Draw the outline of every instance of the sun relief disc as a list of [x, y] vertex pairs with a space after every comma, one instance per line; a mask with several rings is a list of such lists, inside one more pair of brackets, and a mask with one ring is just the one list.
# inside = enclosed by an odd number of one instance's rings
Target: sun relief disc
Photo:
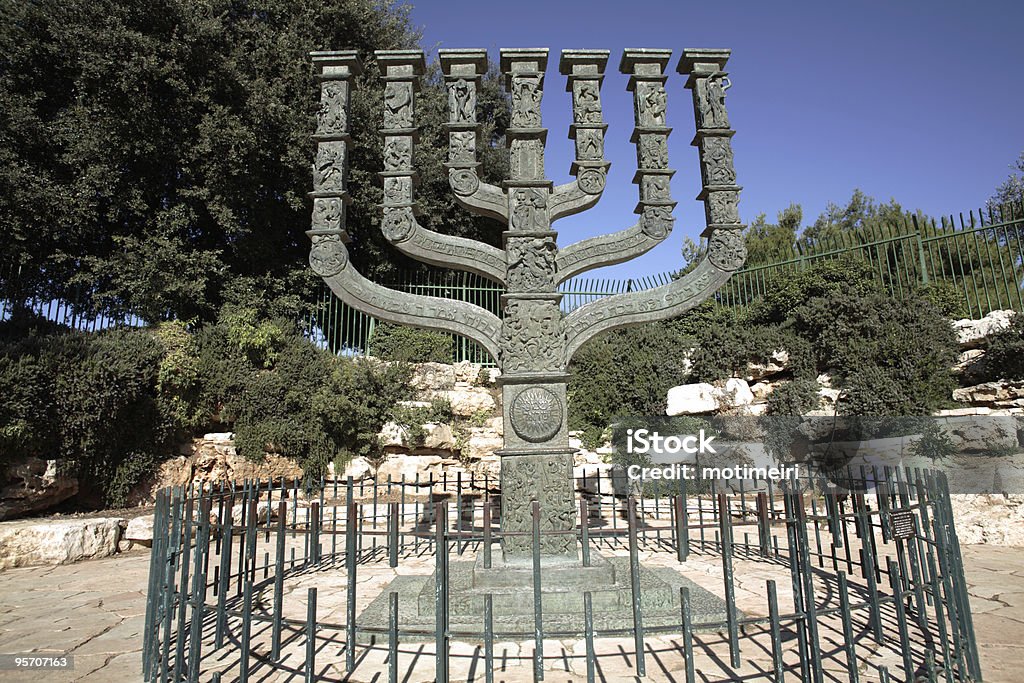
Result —
[[544, 442], [555, 436], [561, 428], [562, 420], [562, 410], [557, 396], [551, 390], [541, 387], [531, 387], [519, 393], [513, 401], [510, 412], [513, 429], [520, 438], [532, 443]]

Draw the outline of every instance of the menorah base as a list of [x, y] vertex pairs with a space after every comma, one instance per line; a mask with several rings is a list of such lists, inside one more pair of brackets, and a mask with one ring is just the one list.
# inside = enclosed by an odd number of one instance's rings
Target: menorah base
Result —
[[[605, 590], [614, 587], [616, 580], [615, 566], [605, 558], [592, 551], [589, 564], [585, 566], [581, 559], [570, 555], [541, 557], [541, 586], [551, 586], [558, 590]], [[516, 587], [532, 592], [534, 572], [532, 562], [525, 563], [518, 557], [507, 559], [498, 552], [492, 552], [491, 567], [485, 567], [483, 554], [478, 554], [472, 576], [472, 587], [482, 589]]]
[[[604, 558], [593, 552], [590, 583], [564, 574], [557, 568], [542, 569], [540, 611], [545, 632], [582, 635], [585, 631], [583, 592], [591, 592], [594, 630], [605, 631], [632, 628], [632, 593], [628, 557]], [[453, 562], [448, 568], [449, 629], [460, 633], [459, 640], [484, 639], [484, 596], [491, 595], [495, 636], [521, 630], [525, 621], [531, 623], [535, 613], [532, 573], [525, 576], [513, 570], [508, 577], [500, 578], [495, 574], [481, 573], [479, 562]], [[638, 583], [644, 622], [646, 627], [679, 626], [679, 588], [689, 588], [693, 623], [725, 622], [726, 602], [670, 568], [639, 565]], [[403, 636], [403, 640], [431, 640], [436, 612], [435, 576], [397, 576], [358, 617], [359, 627], [388, 627], [388, 594], [399, 593], [399, 622], [403, 630], [422, 631], [422, 636]], [[375, 642], [386, 640], [386, 636], [374, 635]], [[480, 580], [493, 581], [494, 585], [479, 585]]]

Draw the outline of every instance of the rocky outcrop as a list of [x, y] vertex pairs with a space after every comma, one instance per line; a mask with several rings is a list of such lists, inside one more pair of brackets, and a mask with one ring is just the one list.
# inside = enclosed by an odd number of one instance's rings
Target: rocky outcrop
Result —
[[1004, 329], [1009, 326], [1015, 313], [1011, 310], [997, 310], [989, 313], [979, 320], [967, 319], [956, 320], [952, 323], [958, 342], [962, 349], [974, 349], [979, 348], [986, 337]]
[[78, 491], [78, 479], [70, 474], [61, 472], [57, 460], [45, 460], [33, 457], [23, 457], [9, 465], [7, 471], [7, 482], [0, 489], [0, 520], [12, 519], [26, 515], [47, 510], [73, 497]]
[[956, 389], [953, 393], [954, 400], [977, 406], [1008, 409], [1019, 408], [1024, 408], [1024, 380], [1011, 381], [1005, 380], [999, 380]]
[[124, 519], [103, 517], [60, 520], [25, 520], [0, 524], [0, 569], [35, 565], [66, 564], [86, 559], [106, 557], [116, 553], [122, 531], [126, 525]]
[[746, 380], [735, 378], [731, 378], [721, 382], [688, 384], [671, 388], [668, 393], [666, 414], [670, 416], [707, 414], [731, 410], [754, 403], [754, 396]]

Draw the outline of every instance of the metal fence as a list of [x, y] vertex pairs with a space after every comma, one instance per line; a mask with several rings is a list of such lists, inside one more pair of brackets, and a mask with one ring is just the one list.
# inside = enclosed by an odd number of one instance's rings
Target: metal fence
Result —
[[[668, 495], [642, 497], [615, 493], [616, 484], [593, 477], [575, 480], [580, 514], [573, 530], [541, 532], [538, 502], [533, 509], [533, 570], [515, 590], [458, 582], [458, 558], [475, 557], [474, 577], [499, 560], [501, 493], [490, 482], [460, 478], [376, 482], [328, 481], [309, 493], [283, 483], [251, 481], [239, 488], [167, 489], [158, 494], [143, 641], [143, 674], [146, 681], [269, 680], [276, 672], [307, 681], [398, 680], [433, 663], [437, 682], [452, 681], [452, 643], [477, 643], [465, 681], [496, 680], [496, 642], [529, 642], [514, 657], [538, 681], [555, 664], [571, 657], [589, 682], [609, 679], [602, 668], [625, 660], [632, 676], [644, 677], [646, 665], [665, 667], [666, 650], [651, 652], [653, 639], [672, 638], [680, 680], [783, 680], [982, 681], [969, 601], [945, 475], [930, 470], [860, 468], [778, 485], [765, 481], [754, 491], [694, 494], [682, 479]], [[573, 535], [581, 551], [579, 572], [586, 572], [603, 552], [621, 557], [623, 602], [608, 603], [599, 585], [587, 585], [552, 612], [550, 575], [539, 567], [541, 538], [564, 533]], [[662, 566], [715, 574], [718, 583], [669, 586], [670, 600], [651, 604], [657, 588], [643, 567], [662, 555]], [[393, 568], [420, 561], [382, 588], [374, 602], [356, 605], [377, 579], [396, 577]], [[553, 640], [582, 639], [587, 646], [566, 655]], [[737, 604], [737, 571], [747, 572], [742, 607]], [[572, 624], [552, 627], [554, 613], [575, 615]], [[720, 606], [713, 616], [697, 607], [713, 596]], [[600, 639], [614, 638], [608, 651]]]

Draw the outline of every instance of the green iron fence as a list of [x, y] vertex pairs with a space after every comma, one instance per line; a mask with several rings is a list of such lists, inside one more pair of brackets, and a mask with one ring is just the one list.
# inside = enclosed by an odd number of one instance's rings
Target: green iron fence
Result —
[[[842, 231], [820, 239], [812, 248], [796, 244], [785, 258], [767, 263], [752, 262], [732, 276], [715, 296], [724, 305], [739, 306], [750, 304], [771, 289], [775, 280], [819, 262], [844, 258], [860, 259], [870, 264], [874, 276], [895, 297], [902, 297], [923, 285], [946, 282], [962, 294], [966, 314], [976, 318], [996, 309], [1024, 310], [1024, 200], [995, 210], [971, 212], [939, 220], [909, 217], [900, 225]], [[374, 336], [377, 320], [344, 304], [324, 285], [314, 311], [304, 324], [308, 337], [321, 347], [343, 355], [372, 355]], [[503, 287], [477, 274], [458, 272], [410, 273], [385, 284], [398, 290], [474, 303], [500, 316]], [[664, 273], [632, 279], [579, 277], [562, 284], [562, 311], [569, 312], [589, 302], [613, 294], [652, 288], [670, 282], [674, 274]], [[138, 326], [146, 323], [135, 316], [109, 317], [88, 313], [80, 303], [57, 300], [24, 302], [37, 314], [76, 329], [91, 331], [117, 326]], [[467, 339], [452, 335], [452, 359], [492, 365], [494, 361], [482, 347]], [[17, 269], [0, 271], [0, 321], [9, 317], [12, 307], [10, 291], [16, 291]]]
[[822, 239], [811, 249], [794, 246], [789, 257], [771, 263], [751, 264], [735, 274], [717, 293], [718, 300], [727, 305], [747, 305], [767, 292], [775, 278], [822, 261], [845, 258], [866, 260], [877, 280], [895, 297], [902, 297], [924, 285], [941, 282], [949, 283], [961, 294], [967, 316], [978, 318], [993, 310], [1004, 309], [1024, 310], [1024, 202], [1004, 206], [999, 210], [971, 212], [939, 220], [909, 217], [900, 225], [840, 232]]

